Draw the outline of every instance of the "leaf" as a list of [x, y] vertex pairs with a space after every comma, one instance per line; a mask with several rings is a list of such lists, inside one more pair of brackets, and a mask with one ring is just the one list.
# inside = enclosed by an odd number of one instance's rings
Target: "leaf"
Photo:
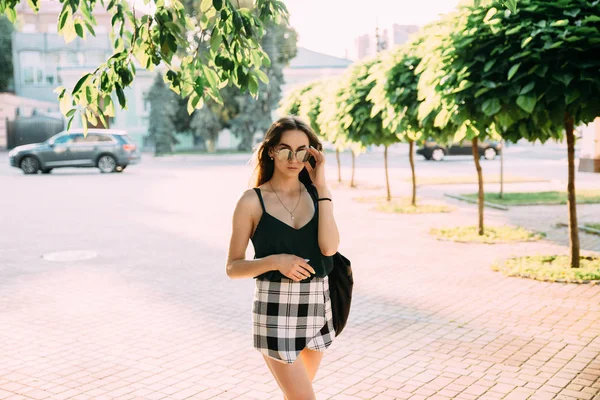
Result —
[[520, 24], [515, 27], [510, 29], [505, 32], [505, 35], [512, 35], [519, 32], [524, 26], [525, 25]]
[[258, 69], [256, 69], [255, 72], [256, 76], [264, 83], [267, 84], [269, 83], [269, 79], [267, 75], [262, 71]]
[[86, 74], [81, 78], [79, 80], [76, 84], [72, 91], [73, 96], [74, 95], [79, 92], [79, 91], [84, 84], [91, 75], [89, 72], [88, 74]]
[[211, 49], [215, 52], [217, 52], [222, 42], [222, 37], [219, 33], [215, 32], [214, 33], [210, 39], [210, 43]]
[[85, 91], [87, 103], [90, 104], [92, 103], [92, 97], [91, 88], [90, 86], [86, 86]]
[[517, 0], [506, 0], [502, 3], [513, 13], [515, 13], [517, 10]]
[[213, 4], [212, 5], [212, 0], [202, 0], [201, 4], [200, 5], [200, 10], [202, 13], [206, 13], [208, 10]]
[[510, 81], [514, 76], [518, 70], [521, 64], [522, 63], [519, 63], [512, 66], [508, 73], [507, 79]]
[[223, 1], [221, 0], [213, 0], [213, 4], [214, 8], [218, 11], [220, 11], [223, 5]]
[[104, 96], [104, 114], [107, 116], [114, 117], [115, 113], [114, 104], [111, 97], [110, 96], [106, 96], [105, 98]]
[[526, 86], [522, 88], [519, 94], [522, 95], [529, 93], [535, 86], [535, 82], [530, 82], [530, 83], [526, 85]]
[[567, 105], [571, 104], [572, 103], [579, 98], [581, 94], [578, 90], [573, 90], [575, 91], [569, 92], [567, 93], [565, 97], [565, 101]]
[[556, 75], [555, 78], [556, 79], [564, 84], [564, 85], [568, 87], [574, 77], [570, 74], [559, 74], [561, 75]]
[[96, 35], [92, 25], [90, 23], [86, 22], [85, 24], [88, 30], [91, 34], [91, 35], [95, 37]]
[[74, 23], [74, 27], [76, 32], [79, 37], [83, 38], [84, 36], [84, 34], [83, 27], [79, 21], [78, 21]]
[[474, 97], [477, 98], [489, 91], [492, 89], [485, 87], [483, 88], [482, 88], [476, 92]]
[[80, 113], [82, 126], [83, 130], [84, 137], [86, 137], [88, 132], [88, 128], [87, 117], [86, 117], [84, 112], [82, 110]]
[[521, 46], [521, 48], [523, 48], [527, 46], [533, 39], [533, 38], [534, 37], [530, 36], [526, 38], [522, 41]]
[[567, 10], [563, 11], [563, 14], [567, 16], [573, 17], [574, 18], [578, 16], [581, 11], [580, 9], [575, 9], [571, 10]]
[[71, 109], [71, 110], [67, 112], [65, 116], [68, 118], [73, 116], [74, 115], [76, 111], [75, 109]]
[[216, 88], [217, 88], [219, 84], [219, 80], [218, 76], [215, 71], [214, 71], [210, 68], [206, 66], [203, 66], [204, 75], [211, 87]]
[[66, 115], [69, 111], [72, 106], [72, 98], [70, 94], [66, 93], [65, 93], [63, 97], [60, 99], [59, 104], [60, 110], [63, 115]]
[[121, 107], [121, 108], [125, 108], [126, 106], [126, 99], [123, 90], [119, 84], [117, 83], [115, 83], [116, 95], [117, 93], [118, 100]]
[[532, 96], [521, 95], [517, 98], [516, 102], [518, 106], [529, 114], [531, 114], [533, 111], [537, 102], [536, 97]]
[[498, 10], [496, 8], [492, 7], [493, 8], [490, 8], [486, 14], [485, 18], [483, 20], [484, 23], [486, 23], [490, 21], [496, 14]]
[[565, 19], [562, 20], [554, 21], [550, 26], [554, 27], [558, 27], [565, 26], [569, 24], [569, 20]]
[[488, 72], [496, 62], [498, 60], [494, 58], [487, 62], [486, 63], [484, 66], [484, 72]]
[[258, 82], [256, 76], [251, 76], [248, 82], [248, 89], [250, 93], [255, 98], [258, 92]]
[[62, 29], [63, 29], [70, 14], [70, 11], [63, 11], [61, 15], [60, 16], [58, 28], [59, 33]]
[[458, 129], [455, 133], [453, 140], [453, 142], [457, 143], [461, 141], [466, 137], [467, 133], [467, 122], [464, 122]]
[[496, 116], [497, 119], [501, 126], [505, 129], [506, 129], [511, 126], [514, 122], [510, 112], [499, 112]]
[[583, 19], [583, 23], [586, 24], [589, 22], [600, 22], [600, 16], [596, 15], [590, 15]]
[[492, 116], [498, 113], [501, 109], [501, 104], [499, 99], [497, 98], [493, 98], [487, 100], [483, 102], [482, 107], [482, 111], [485, 115], [490, 116]]

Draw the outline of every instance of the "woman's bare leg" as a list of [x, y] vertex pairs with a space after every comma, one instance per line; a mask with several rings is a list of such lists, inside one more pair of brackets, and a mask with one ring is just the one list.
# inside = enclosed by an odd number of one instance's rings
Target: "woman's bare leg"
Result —
[[323, 352], [315, 351], [308, 348], [304, 348], [300, 353], [300, 357], [302, 360], [306, 369], [308, 375], [311, 382], [313, 382], [320, 364], [323, 357]]
[[312, 384], [301, 356], [292, 364], [286, 364], [263, 355], [268, 367], [274, 376], [278, 384], [284, 395], [286, 400], [316, 400], [315, 394], [313, 389]]

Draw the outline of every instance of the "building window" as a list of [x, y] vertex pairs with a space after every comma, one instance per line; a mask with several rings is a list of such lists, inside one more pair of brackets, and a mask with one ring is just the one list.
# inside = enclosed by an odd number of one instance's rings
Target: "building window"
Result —
[[57, 70], [59, 59], [59, 54], [55, 53], [46, 53], [45, 56], [44, 70], [45, 72], [45, 84], [52, 86], [58, 85], [58, 75]]
[[65, 67], [75, 66], [79, 66], [83, 65], [83, 53], [74, 51], [62, 51], [60, 54], [60, 66]]
[[41, 61], [41, 53], [33, 51], [24, 51], [20, 53], [20, 61], [22, 73], [22, 83], [27, 85], [44, 84], [44, 78], [43, 65]]

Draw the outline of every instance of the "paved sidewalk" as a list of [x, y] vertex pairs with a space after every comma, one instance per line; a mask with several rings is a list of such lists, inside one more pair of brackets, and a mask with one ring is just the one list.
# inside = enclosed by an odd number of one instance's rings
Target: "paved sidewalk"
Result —
[[[282, 399], [281, 394], [259, 353], [252, 348], [251, 325], [252, 280], [228, 280], [224, 270], [233, 203], [248, 179], [248, 170], [235, 165], [200, 168], [170, 162], [113, 176], [77, 174], [23, 180], [21, 176], [1, 176], [4, 185], [11, 185], [18, 198], [0, 199], [0, 218], [13, 234], [0, 236], [0, 399]], [[600, 395], [600, 286], [552, 283], [505, 277], [489, 268], [494, 260], [512, 255], [565, 252], [566, 248], [560, 240], [512, 245], [469, 245], [435, 241], [427, 233], [431, 226], [474, 223], [476, 208], [459, 203], [457, 212], [445, 215], [391, 215], [372, 212], [369, 205], [353, 202], [353, 197], [381, 192], [341, 189], [334, 191], [335, 210], [342, 235], [341, 251], [353, 261], [356, 285], [349, 325], [326, 353], [315, 382], [318, 399], [593, 399]], [[54, 263], [39, 258], [44, 253], [70, 249], [93, 249], [99, 257], [82, 262]], [[502, 222], [509, 214], [489, 213], [490, 222]], [[43, 206], [38, 199], [39, 184], [46, 185]], [[35, 230], [23, 223], [23, 215], [37, 223]]]

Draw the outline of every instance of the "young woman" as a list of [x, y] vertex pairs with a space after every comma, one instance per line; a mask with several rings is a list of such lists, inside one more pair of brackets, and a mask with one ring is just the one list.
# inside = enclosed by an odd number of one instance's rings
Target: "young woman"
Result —
[[[287, 400], [316, 399], [312, 384], [325, 349], [329, 347], [335, 337], [327, 275], [333, 267], [331, 256], [338, 252], [339, 234], [333, 215], [333, 205], [325, 177], [325, 158], [318, 138], [308, 125], [293, 116], [279, 119], [270, 127], [257, 153], [258, 162], [256, 187], [243, 193], [237, 204], [233, 216], [233, 226], [226, 271], [229, 278], [256, 278], [252, 317], [253, 323], [254, 346], [262, 355]], [[245, 254], [250, 239], [255, 249], [255, 260], [245, 260]]]

